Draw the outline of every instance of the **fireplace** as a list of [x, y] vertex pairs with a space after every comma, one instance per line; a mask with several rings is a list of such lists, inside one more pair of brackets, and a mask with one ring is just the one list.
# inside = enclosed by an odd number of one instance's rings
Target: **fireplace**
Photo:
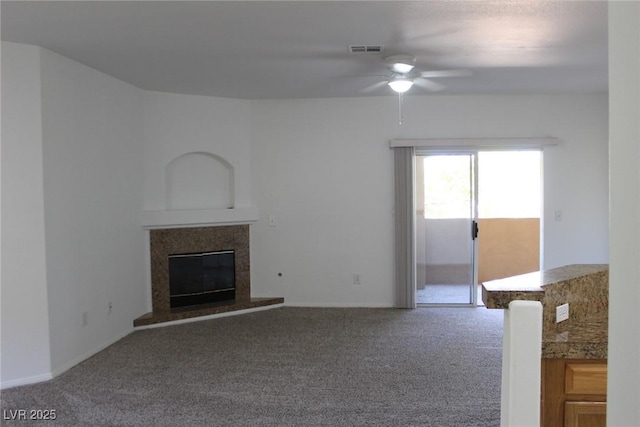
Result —
[[169, 274], [170, 304], [171, 308], [183, 307], [222, 301], [235, 300], [235, 252], [231, 250], [192, 253], [182, 254], [169, 254]]
[[149, 229], [151, 294], [152, 312], [145, 314], [134, 320], [134, 326], [141, 326], [208, 315], [248, 309], [283, 303], [284, 299], [280, 297], [270, 298], [251, 298], [250, 271], [249, 224], [236, 225]]
[[238, 303], [250, 299], [249, 225], [236, 225], [229, 226], [163, 229], [151, 230], [150, 235], [151, 257], [152, 300], [154, 313], [181, 312], [198, 308], [194, 305], [214, 305]]

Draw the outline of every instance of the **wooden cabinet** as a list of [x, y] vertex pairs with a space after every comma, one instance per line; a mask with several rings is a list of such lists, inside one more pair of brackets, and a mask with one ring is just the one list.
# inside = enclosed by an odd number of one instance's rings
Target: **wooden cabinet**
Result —
[[565, 376], [565, 393], [569, 395], [580, 395], [585, 394], [602, 395], [606, 395], [607, 379], [607, 364], [599, 362], [595, 363], [576, 362], [566, 361], [564, 370]]
[[541, 418], [542, 427], [601, 427], [606, 425], [606, 398], [607, 376], [607, 360], [579, 359], [543, 359], [542, 363]]
[[565, 402], [565, 416], [564, 427], [600, 427], [606, 425], [606, 402]]

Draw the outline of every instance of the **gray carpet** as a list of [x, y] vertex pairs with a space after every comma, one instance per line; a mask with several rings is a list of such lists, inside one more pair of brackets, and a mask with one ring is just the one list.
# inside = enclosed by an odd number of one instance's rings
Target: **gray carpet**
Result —
[[483, 308], [423, 308], [414, 310], [293, 308], [287, 307], [243, 315], [155, 329], [136, 331], [98, 354], [49, 382], [3, 390], [1, 400], [3, 413], [18, 409], [56, 409], [56, 422], [3, 421], [3, 425], [116, 426], [499, 426], [501, 358], [502, 311]]
[[[424, 288], [416, 290], [416, 304], [470, 304], [471, 300], [470, 293], [469, 284], [426, 284]], [[481, 285], [478, 285], [478, 300], [477, 305], [484, 305], [482, 301], [482, 289]]]

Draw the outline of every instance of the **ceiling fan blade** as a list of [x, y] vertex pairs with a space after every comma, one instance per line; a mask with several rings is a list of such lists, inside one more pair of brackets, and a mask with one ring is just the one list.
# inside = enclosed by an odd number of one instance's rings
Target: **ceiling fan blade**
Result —
[[445, 88], [446, 87], [442, 85], [431, 80], [420, 77], [415, 79], [414, 80], [414, 84], [415, 84], [430, 91], [437, 91], [441, 90]]
[[381, 81], [368, 86], [361, 90], [359, 91], [362, 93], [370, 93], [378, 89], [383, 87], [389, 83], [385, 80], [386, 81]]
[[347, 75], [334, 77], [332, 78], [341, 79], [351, 79], [355, 78], [362, 79], [366, 78], [389, 79], [391, 75], [385, 74], [363, 74], [359, 75]]
[[419, 72], [419, 75], [424, 78], [429, 78], [450, 77], [461, 77], [470, 76], [471, 72], [468, 70], [435, 70], [433, 71], [425, 71]]

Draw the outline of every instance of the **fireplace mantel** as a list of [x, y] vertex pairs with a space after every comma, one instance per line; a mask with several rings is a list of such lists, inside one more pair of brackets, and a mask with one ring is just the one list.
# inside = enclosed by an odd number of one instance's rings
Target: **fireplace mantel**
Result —
[[256, 222], [259, 218], [259, 213], [258, 208], [252, 207], [244, 207], [240, 208], [220, 209], [169, 210], [143, 211], [142, 218], [142, 224], [145, 229], [153, 229], [176, 228], [226, 225], [249, 224]]

